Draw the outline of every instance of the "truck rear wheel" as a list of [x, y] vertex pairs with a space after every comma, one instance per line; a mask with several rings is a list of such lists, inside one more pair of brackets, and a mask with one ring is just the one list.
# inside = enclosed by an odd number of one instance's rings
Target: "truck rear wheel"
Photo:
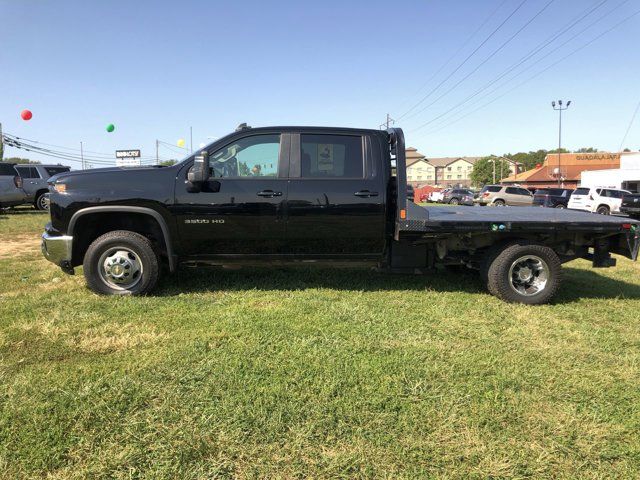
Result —
[[502, 300], [509, 302], [533, 305], [548, 303], [557, 292], [561, 283], [562, 272], [560, 259], [552, 249], [545, 246], [523, 242], [509, 244], [499, 250], [494, 250], [493, 254], [488, 257], [481, 275], [486, 282], [489, 292]]
[[146, 237], [134, 232], [121, 230], [109, 232], [97, 238], [89, 247], [85, 255], [83, 265], [85, 278], [90, 289], [99, 294], [114, 295], [139, 295], [147, 293], [155, 287], [159, 277], [159, 261], [151, 243]]

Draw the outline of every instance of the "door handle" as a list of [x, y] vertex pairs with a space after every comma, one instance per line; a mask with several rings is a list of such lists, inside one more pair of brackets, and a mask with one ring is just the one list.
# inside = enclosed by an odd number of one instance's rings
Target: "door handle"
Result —
[[364, 190], [354, 193], [355, 196], [368, 198], [369, 197], [373, 197], [378, 196], [378, 192], [371, 192], [367, 190]]
[[259, 196], [269, 198], [282, 196], [282, 192], [278, 192], [271, 190], [265, 190], [257, 192], [257, 196]]

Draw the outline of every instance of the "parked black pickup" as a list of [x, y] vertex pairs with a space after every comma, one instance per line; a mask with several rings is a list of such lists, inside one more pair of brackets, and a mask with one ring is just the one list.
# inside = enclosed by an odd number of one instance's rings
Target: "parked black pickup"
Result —
[[385, 272], [428, 273], [438, 265], [466, 266], [479, 271], [490, 292], [507, 301], [537, 304], [549, 301], [560, 286], [561, 264], [576, 258], [589, 258], [597, 268], [615, 265], [611, 252], [635, 259], [638, 253], [638, 221], [579, 212], [526, 207], [512, 208], [421, 207], [407, 200], [405, 146], [402, 129], [379, 130], [301, 127], [240, 128], [171, 167], [115, 168], [60, 174], [50, 180], [50, 223], [46, 226], [42, 247], [45, 256], [70, 274], [81, 264], [90, 289], [103, 294], [143, 294], [153, 289], [164, 263], [172, 273], [180, 264], [203, 265], [302, 263], [374, 266]]
[[621, 213], [628, 214], [631, 218], [640, 219], [640, 193], [634, 193], [630, 194], [624, 194], [620, 209]]

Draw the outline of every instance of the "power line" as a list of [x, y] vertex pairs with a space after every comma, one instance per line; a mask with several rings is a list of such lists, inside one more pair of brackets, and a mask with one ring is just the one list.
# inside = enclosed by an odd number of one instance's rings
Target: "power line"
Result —
[[[517, 36], [537, 18], [556, 0], [549, 0], [544, 6], [519, 29], [472, 70], [447, 90], [430, 103], [411, 116], [417, 115], [436, 103], [451, 92], [489, 61], [497, 54]], [[424, 127], [427, 124], [424, 124], [414, 130], [414, 131]]]
[[[582, 50], [631, 19], [640, 13], [640, 10], [639, 10], [620, 21], [598, 35], [588, 42], [572, 51], [546, 67], [534, 75], [516, 85], [502, 94], [485, 103], [479, 107], [454, 120], [449, 123], [439, 126], [434, 130], [427, 133], [428, 134], [436, 133], [458, 122], [509, 94], [523, 85], [533, 80], [543, 74], [550, 69], [554, 67], [569, 57]], [[488, 94], [495, 93], [496, 89]]]
[[639, 110], [640, 110], [640, 101], [639, 101], [636, 107], [625, 133], [619, 147], [618, 151], [622, 151], [623, 144], [625, 143], [628, 134], [634, 122]]
[[[581, 15], [546, 40], [541, 43], [527, 54], [497, 77], [493, 78], [482, 87], [463, 100], [447, 110], [411, 131], [416, 131], [436, 121], [461, 106], [465, 104], [490, 87], [495, 86], [496, 82], [500, 80], [539, 53], [556, 40], [583, 20], [609, 0], [602, 0], [594, 6], [588, 9]], [[625, 0], [623, 2], [607, 13], [588, 25], [579, 32], [557, 47], [549, 52], [546, 56], [541, 58], [525, 69], [487, 94], [480, 97], [483, 98], [498, 90], [505, 85], [540, 62], [592, 26], [629, 1]]]
[[[456, 58], [469, 43], [495, 15], [508, 0], [503, 0], [485, 19], [480, 25], [465, 41], [456, 51], [454, 54], [449, 57], [447, 61], [440, 66], [415, 92], [415, 96], [420, 92], [449, 65], [454, 58]], [[402, 103], [404, 104], [408, 103], [409, 97]], [[401, 119], [406, 113], [400, 117]]]
[[436, 91], [458, 71], [466, 64], [468, 60], [472, 58], [495, 34], [514, 16], [527, 1], [528, 0], [523, 0], [485, 39], [447, 76], [433, 89], [429, 91], [426, 95], [407, 111], [397, 119], [400, 120], [408, 115], [412, 111], [420, 105]]
[[[92, 160], [95, 162], [108, 161], [114, 158], [112, 154], [107, 154], [99, 152], [93, 152], [93, 155], [86, 154], [91, 151], [68, 147], [59, 146], [15, 136], [10, 134], [4, 134], [5, 138], [11, 139], [22, 144], [29, 144], [34, 149], [38, 149], [44, 151], [53, 151], [62, 155], [69, 155], [73, 157], [77, 157]], [[53, 146], [65, 150], [64, 152], [38, 146], [39, 145]], [[141, 160], [152, 160], [154, 157], [141, 156]], [[38, 145], [32, 145], [35, 143]]]

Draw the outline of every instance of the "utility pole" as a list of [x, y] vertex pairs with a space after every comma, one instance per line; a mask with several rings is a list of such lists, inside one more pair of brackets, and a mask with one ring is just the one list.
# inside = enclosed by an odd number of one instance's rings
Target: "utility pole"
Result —
[[567, 110], [572, 102], [568, 100], [566, 104], [563, 108], [563, 101], [558, 99], [557, 106], [555, 101], [551, 102], [553, 109], [559, 111], [559, 122], [558, 145], [558, 187], [561, 187], [562, 180], [561, 163], [561, 145], [562, 123], [562, 111]]
[[190, 129], [190, 152], [193, 153], [193, 130], [191, 126]]
[[0, 162], [4, 161], [3, 160], [4, 148], [4, 141], [2, 131], [2, 125], [0, 121]]
[[389, 125], [395, 124], [395, 120], [390, 117], [389, 113], [387, 113], [386, 116], [386, 120], [384, 123], [380, 124], [379, 128], [382, 129], [384, 128], [387, 129], [391, 126]]
[[157, 138], [156, 141], [156, 165], [159, 165], [159, 142]]
[[494, 158], [492, 159], [491, 159], [493, 166], [493, 184], [497, 183], [496, 182], [496, 171], [495, 162], [495, 158]]
[[80, 145], [81, 158], [82, 166], [83, 171], [85, 168], [85, 164], [83, 154], [83, 143], [81, 140]]

